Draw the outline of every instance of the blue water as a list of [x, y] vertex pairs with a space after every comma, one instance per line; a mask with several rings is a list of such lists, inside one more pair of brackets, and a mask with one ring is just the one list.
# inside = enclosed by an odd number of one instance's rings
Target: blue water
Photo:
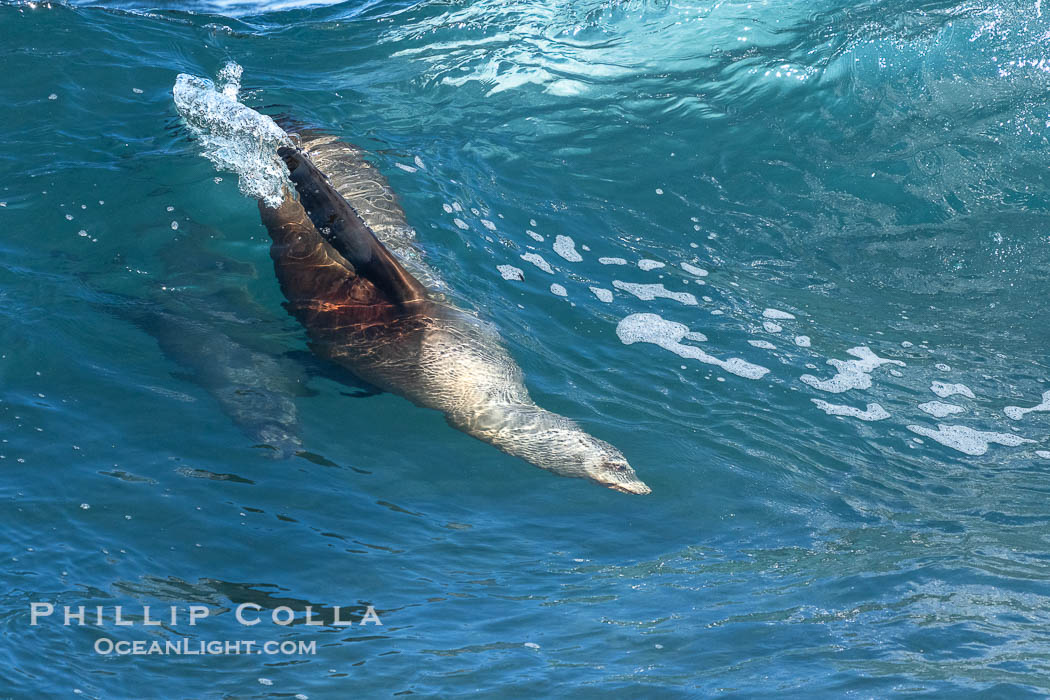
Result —
[[[1037, 696], [1050, 692], [1050, 415], [1034, 408], [1050, 382], [1047, 278], [1050, 273], [1050, 8], [1033, 2], [884, 1], [657, 2], [411, 1], [316, 5], [165, 1], [92, 5], [0, 4], [0, 134], [0, 470], [2, 567], [0, 697], [478, 697]], [[304, 333], [284, 312], [255, 203], [239, 193], [235, 175], [214, 171], [176, 115], [170, 91], [178, 72], [211, 77], [229, 60], [244, 66], [242, 101], [269, 114], [288, 112], [362, 146], [394, 186], [430, 260], [465, 306], [496, 323], [538, 401], [620, 448], [654, 493], [637, 498], [543, 472], [449, 428], [440, 415], [388, 394], [367, 397], [308, 366]], [[127, 308], [157, 298], [175, 316], [208, 320], [216, 335], [309, 375], [295, 399], [301, 454], [274, 460], [217, 402], [200, 353], [172, 353]], [[94, 652], [97, 640], [314, 640], [314, 655], [119, 655]], [[30, 626], [30, 602], [62, 605], [184, 611], [176, 626], [61, 625], [60, 613]], [[383, 626], [306, 626], [301, 610], [375, 607]], [[637, 313], [643, 333], [669, 321], [708, 338], [626, 342], [624, 319]], [[720, 360], [740, 358], [770, 371], [755, 380], [697, 361], [695, 347]], [[244, 628], [232, 613], [242, 602], [260, 605], [264, 622]], [[660, 284], [679, 298], [638, 298], [629, 284]], [[553, 250], [558, 235], [570, 237], [583, 260], [572, 263]], [[275, 625], [265, 616], [284, 605], [298, 613], [295, 625]], [[184, 618], [189, 605], [207, 605], [211, 616], [191, 628]], [[519, 267], [524, 280], [502, 278], [499, 265]], [[520, 257], [541, 255], [552, 274]]]

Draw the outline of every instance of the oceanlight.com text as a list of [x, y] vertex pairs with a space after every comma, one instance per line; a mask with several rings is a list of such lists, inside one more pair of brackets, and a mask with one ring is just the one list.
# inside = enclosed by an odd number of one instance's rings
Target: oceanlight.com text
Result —
[[259, 654], [268, 655], [316, 655], [316, 641], [294, 640], [259, 642], [255, 640], [196, 640], [184, 639], [163, 641], [155, 640], [114, 640], [104, 637], [97, 639], [93, 647], [96, 654], [121, 656], [132, 655], [178, 655], [182, 656]]

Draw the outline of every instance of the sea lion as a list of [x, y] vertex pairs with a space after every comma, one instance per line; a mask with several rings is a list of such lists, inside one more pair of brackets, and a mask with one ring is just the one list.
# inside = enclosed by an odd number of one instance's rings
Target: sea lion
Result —
[[[522, 371], [506, 351], [495, 328], [451, 304], [442, 293], [443, 285], [411, 248], [411, 233], [402, 211], [374, 167], [364, 161], [356, 148], [311, 131], [299, 132], [300, 148], [282, 147], [277, 152], [288, 167], [297, 197], [286, 187], [283, 202], [276, 209], [259, 200], [260, 215], [272, 239], [271, 254], [288, 309], [308, 331], [314, 352], [344, 367], [368, 383], [404, 397], [421, 406], [442, 411], [450, 425], [509, 454], [563, 476], [585, 478], [612, 489], [631, 494], [651, 493], [617, 448], [584, 432], [575, 422], [535, 405], [524, 385]], [[330, 168], [328, 177], [313, 163], [313, 157]], [[388, 242], [401, 256], [395, 257], [383, 243]]]
[[[165, 357], [180, 368], [171, 375], [202, 387], [263, 455], [279, 460], [303, 454], [296, 399], [314, 393], [306, 387], [309, 377], [306, 367], [287, 353], [287, 344], [270, 331], [288, 328], [287, 321], [273, 316], [273, 311], [253, 300], [237, 281], [258, 276], [253, 265], [210, 251], [205, 242], [222, 234], [191, 219], [159, 252], [160, 268], [141, 294], [138, 281], [131, 282], [136, 292], [121, 288], [127, 280], [123, 258], [119, 253], [110, 261], [114, 268], [77, 273], [90, 299], [102, 310], [152, 336]], [[161, 394], [165, 388], [150, 387]]]
[[305, 393], [306, 376], [296, 363], [258, 351], [238, 342], [221, 330], [218, 325], [160, 308], [145, 307], [134, 312], [136, 323], [156, 339], [164, 354], [186, 369], [189, 379], [206, 389], [230, 419], [267, 455], [279, 460], [291, 457], [302, 450], [295, 397]]

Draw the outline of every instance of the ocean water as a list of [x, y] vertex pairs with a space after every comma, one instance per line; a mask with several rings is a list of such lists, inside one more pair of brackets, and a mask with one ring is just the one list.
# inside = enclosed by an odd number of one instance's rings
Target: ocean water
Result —
[[[0, 3], [0, 133], [0, 543], [0, 697], [620, 697], [1038, 697], [1050, 692], [1050, 368], [1047, 363], [1050, 259], [1050, 8], [1035, 2], [912, 1], [576, 2], [438, 0], [326, 4], [127, 0], [100, 4]], [[214, 78], [229, 61], [243, 67], [240, 100], [265, 114], [293, 114], [364, 148], [398, 193], [425, 253], [461, 305], [496, 324], [536, 400], [619, 447], [654, 493], [638, 498], [547, 474], [448, 427], [441, 416], [390, 394], [367, 396], [310, 360], [303, 331], [283, 310], [256, 204], [206, 158], [176, 112], [171, 91], [179, 72]], [[310, 642], [314, 654], [102, 654], [98, 653], [98, 640]], [[264, 447], [250, 425], [256, 406], [229, 387], [230, 372], [264, 382], [259, 407], [282, 408], [290, 443]], [[371, 605], [383, 625], [306, 625], [305, 607], [360, 620]], [[62, 624], [62, 606], [105, 607], [104, 624]], [[31, 603], [52, 603], [56, 612], [31, 626]], [[244, 603], [263, 622], [245, 627], [234, 616]], [[143, 605], [161, 613], [164, 625], [144, 625]], [[209, 616], [190, 626], [186, 610], [198, 604]], [[273, 624], [271, 613], [290, 608], [293, 624]], [[135, 624], [115, 625], [115, 605]]]

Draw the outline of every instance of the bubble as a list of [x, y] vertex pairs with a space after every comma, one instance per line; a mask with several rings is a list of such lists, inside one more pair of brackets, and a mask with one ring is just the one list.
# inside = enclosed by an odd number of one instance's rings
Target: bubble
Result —
[[573, 239], [567, 236], [557, 234], [553, 249], [556, 253], [564, 259], [570, 262], [579, 262], [583, 260], [582, 256], [576, 251]]
[[891, 417], [889, 413], [878, 403], [869, 403], [864, 410], [849, 406], [832, 404], [818, 399], [810, 399], [814, 404], [828, 415], [853, 417], [868, 422], [884, 420]]
[[917, 407], [922, 411], [936, 418], [942, 418], [954, 414], [965, 412], [966, 408], [953, 404], [936, 401], [921, 403]]
[[553, 274], [554, 270], [546, 260], [538, 254], [532, 252], [521, 255], [521, 259], [534, 265], [548, 274]]
[[872, 382], [870, 374], [877, 368], [884, 364], [894, 364], [900, 366], [905, 366], [904, 362], [879, 357], [866, 346], [848, 349], [846, 353], [858, 359], [845, 361], [836, 359], [830, 359], [826, 362], [837, 369], [837, 374], [826, 380], [821, 380], [812, 375], [806, 374], [799, 377], [802, 382], [819, 390], [831, 393], [840, 393], [853, 389], [866, 389], [871, 387]]
[[730, 373], [749, 379], [758, 379], [769, 373], [768, 369], [745, 361], [739, 358], [719, 359], [692, 345], [685, 345], [681, 341], [689, 338], [690, 330], [683, 324], [666, 320], [656, 314], [648, 313], [637, 313], [626, 317], [619, 322], [616, 332], [622, 343], [629, 345], [640, 342], [654, 344], [681, 357], [718, 366]]
[[1013, 420], [1021, 420], [1027, 413], [1036, 412], [1045, 412], [1050, 411], [1050, 391], [1043, 392], [1041, 403], [1035, 406], [1029, 408], [1025, 408], [1017, 406], [1008, 406], [1004, 408], [1004, 413]]
[[974, 399], [975, 395], [966, 385], [959, 383], [954, 384], [938, 381], [933, 381], [930, 388], [933, 393], [942, 398], [946, 398], [953, 395], [962, 395], [968, 398]]
[[937, 430], [915, 425], [908, 425], [907, 429], [917, 434], [928, 437], [945, 446], [971, 456], [980, 456], [985, 454], [992, 443], [1007, 446], [1015, 447], [1025, 443], [1034, 443], [1035, 441], [1012, 434], [979, 431], [963, 426], [938, 424]]
[[612, 284], [616, 288], [630, 293], [644, 301], [650, 301], [656, 298], [666, 298], [674, 300], [685, 305], [698, 305], [696, 297], [690, 293], [682, 292], [674, 292], [666, 289], [663, 284], [646, 284], [630, 283], [617, 280], [613, 280]]
[[705, 277], [709, 274], [708, 271], [702, 268], [698, 267], [686, 262], [680, 262], [680, 267], [686, 272], [697, 277]]
[[509, 265], [500, 265], [496, 267], [504, 280], [520, 281], [524, 280], [524, 272], [519, 268]]

